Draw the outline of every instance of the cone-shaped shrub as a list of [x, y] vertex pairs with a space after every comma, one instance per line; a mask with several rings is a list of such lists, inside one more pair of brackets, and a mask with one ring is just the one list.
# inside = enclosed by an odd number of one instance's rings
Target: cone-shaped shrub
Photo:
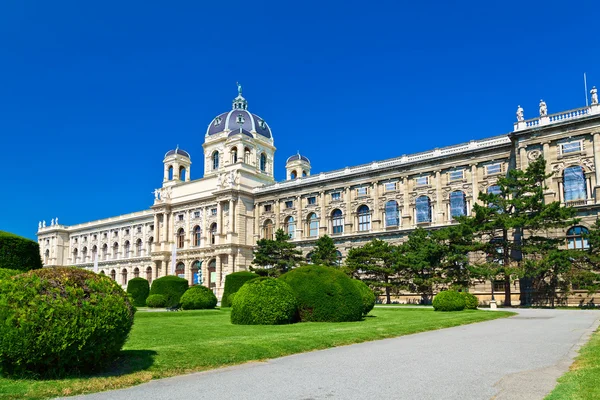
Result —
[[221, 307], [231, 307], [230, 295], [236, 293], [244, 284], [246, 282], [252, 279], [259, 277], [259, 275], [252, 272], [246, 271], [241, 271], [230, 274], [226, 276], [223, 295], [221, 301]]
[[189, 288], [182, 296], [180, 300], [181, 305], [182, 309], [186, 310], [205, 309], [212, 309], [216, 307], [217, 303], [217, 299], [212, 290], [208, 288], [203, 286], [197, 285]]
[[356, 287], [360, 291], [363, 307], [363, 315], [367, 315], [374, 307], [376, 298], [373, 292], [363, 281], [356, 279], [352, 279], [352, 281]]
[[167, 301], [166, 307], [170, 307], [178, 305], [182, 296], [188, 288], [188, 280], [175, 276], [170, 275], [159, 278], [153, 281], [150, 290], [150, 295], [156, 294], [160, 294], [166, 297]]
[[363, 304], [361, 294], [350, 278], [342, 272], [331, 267], [316, 266], [310, 265], [291, 270], [279, 278], [289, 284], [293, 289], [297, 299], [300, 321], [329, 322], [357, 321], [361, 319], [363, 314]]
[[127, 287], [127, 293], [131, 295], [134, 305], [138, 307], [142, 307], [146, 305], [146, 300], [149, 294], [150, 287], [148, 281], [140, 277], [129, 280]]
[[465, 309], [465, 298], [461, 293], [450, 290], [439, 292], [434, 298], [433, 301], [433, 306], [435, 311], [461, 311]]
[[132, 326], [135, 309], [128, 296], [117, 283], [106, 277], [82, 269], [71, 267], [61, 267], [34, 270], [29, 272], [0, 280], [0, 356], [0, 372], [4, 375], [31, 375], [43, 377], [58, 377], [67, 373], [84, 373], [97, 371], [115, 359], [126, 340]]
[[261, 277], [246, 282], [235, 294], [232, 307], [231, 320], [232, 324], [253, 325], [271, 325], [288, 324], [294, 322], [296, 314], [297, 306], [295, 294], [290, 286], [286, 283], [278, 279], [265, 277]]

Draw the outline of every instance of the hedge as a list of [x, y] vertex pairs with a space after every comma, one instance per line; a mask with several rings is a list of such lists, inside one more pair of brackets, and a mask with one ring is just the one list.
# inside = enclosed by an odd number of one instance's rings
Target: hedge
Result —
[[465, 308], [468, 309], [475, 309], [479, 306], [479, 302], [478, 298], [474, 295], [470, 293], [466, 292], [460, 292], [463, 297], [464, 297], [465, 301]]
[[27, 271], [34, 269], [38, 269], [42, 268], [42, 263], [39, 246], [37, 242], [31, 240], [8, 232], [0, 231], [0, 268]]
[[248, 281], [255, 278], [259, 277], [259, 275], [255, 273], [247, 271], [241, 271], [230, 274], [226, 276], [223, 295], [221, 301], [221, 307], [231, 307], [232, 303], [230, 299], [230, 295], [234, 294]]
[[0, 279], [4, 279], [7, 278], [24, 273], [23, 271], [11, 269], [0, 268]]
[[288, 324], [294, 322], [296, 318], [297, 302], [295, 294], [291, 287], [283, 281], [274, 278], [264, 277], [260, 277], [246, 282], [235, 295], [233, 302], [231, 314], [231, 321], [233, 324], [250, 325], [273, 325]]
[[127, 288], [127, 293], [130, 294], [133, 300], [133, 304], [138, 307], [142, 307], [146, 305], [146, 300], [149, 294], [149, 284], [147, 280], [143, 278], [134, 278], [128, 281]]
[[115, 281], [89, 271], [72, 267], [58, 267], [31, 271], [0, 281], [0, 336], [0, 374], [7, 376], [34, 376], [55, 378], [66, 374], [96, 372], [114, 360], [118, 355], [127, 338], [133, 324], [135, 309], [128, 296]]
[[186, 279], [171, 275], [159, 278], [153, 281], [150, 290], [150, 295], [157, 294], [161, 294], [165, 296], [167, 300], [166, 306], [170, 307], [178, 305], [182, 296], [188, 288], [188, 282]]
[[363, 315], [367, 315], [374, 307], [376, 298], [373, 292], [363, 281], [356, 279], [352, 279], [352, 281], [356, 287], [359, 291], [361, 296], [363, 307]]
[[433, 306], [435, 311], [460, 311], [464, 310], [465, 306], [465, 297], [458, 292], [450, 290], [439, 292], [434, 298], [433, 301]]
[[361, 319], [364, 309], [361, 295], [352, 280], [342, 272], [334, 268], [311, 265], [291, 270], [279, 278], [289, 284], [295, 292], [298, 303], [300, 321], [331, 322], [357, 321]]
[[154, 295], [149, 295], [146, 300], [146, 306], [152, 308], [159, 308], [166, 307], [167, 302], [167, 298], [164, 295], [160, 294], [152, 294]]
[[189, 288], [181, 297], [180, 301], [182, 309], [186, 310], [205, 309], [214, 309], [217, 304], [217, 299], [212, 290], [208, 288], [203, 286], [197, 285]]

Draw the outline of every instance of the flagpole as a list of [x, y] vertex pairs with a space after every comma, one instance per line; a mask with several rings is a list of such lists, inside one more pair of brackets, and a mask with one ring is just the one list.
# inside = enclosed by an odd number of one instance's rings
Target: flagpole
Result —
[[584, 71], [584, 81], [585, 95], [586, 103], [586, 107], [588, 107], [588, 98], [587, 83], [586, 74]]

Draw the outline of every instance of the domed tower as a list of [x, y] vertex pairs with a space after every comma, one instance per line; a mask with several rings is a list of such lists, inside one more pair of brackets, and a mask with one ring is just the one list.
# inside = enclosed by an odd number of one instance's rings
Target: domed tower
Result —
[[287, 180], [291, 180], [295, 179], [299, 177], [309, 176], [311, 168], [310, 160], [308, 158], [297, 153], [297, 154], [292, 156], [287, 159], [286, 164], [286, 174]]
[[175, 184], [183, 181], [188, 182], [190, 179], [191, 157], [188, 153], [177, 146], [177, 148], [166, 153], [163, 161], [164, 167], [164, 171], [163, 186], [170, 184]]
[[240, 170], [257, 178], [264, 183], [274, 182], [274, 173], [273, 168], [275, 147], [271, 130], [266, 121], [257, 115], [248, 111], [248, 102], [242, 95], [242, 86], [238, 84], [238, 96], [232, 101], [232, 109], [215, 117], [208, 126], [205, 136], [204, 150], [205, 156], [205, 177], [235, 170]]

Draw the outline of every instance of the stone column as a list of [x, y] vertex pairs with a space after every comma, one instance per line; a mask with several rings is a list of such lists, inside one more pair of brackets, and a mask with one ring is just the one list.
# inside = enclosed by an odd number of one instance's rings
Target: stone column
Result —
[[302, 199], [300, 195], [296, 197], [296, 207], [297, 211], [296, 226], [296, 232], [294, 241], [295, 240], [301, 240], [303, 236], [303, 229], [304, 223], [302, 215]]
[[235, 204], [232, 198], [229, 201], [229, 232], [227, 233], [232, 233], [236, 232], [234, 225], [234, 206]]
[[411, 220], [410, 205], [408, 185], [408, 181], [406, 177], [402, 177], [399, 182], [399, 187], [403, 197], [403, 207], [401, 219], [401, 226], [409, 226]]
[[257, 240], [260, 239], [260, 228], [261, 230], [260, 223], [260, 216], [259, 218], [260, 212], [260, 205], [256, 202], [254, 209], [254, 221], [253, 228], [254, 226], [253, 232], [253, 236], [254, 236], [253, 240], [253, 244], [256, 244]]
[[220, 238], [220, 236], [223, 232], [222, 225], [223, 218], [222, 215], [223, 210], [222, 209], [221, 203], [219, 200], [217, 203], [217, 234]]
[[352, 233], [356, 230], [354, 228], [352, 207], [351, 203], [351, 199], [352, 191], [350, 187], [345, 187], [345, 191], [344, 193], [346, 204], [346, 211], [344, 217], [344, 226], [345, 224], [344, 233]]
[[186, 210], [184, 219], [185, 223], [184, 229], [185, 235], [184, 245], [184, 249], [188, 249], [191, 248], [190, 242], [191, 243], [192, 243], [191, 239], [192, 239], [193, 232], [190, 228], [191, 215], [191, 211], [190, 210]]
[[[478, 199], [479, 194], [478, 179], [478, 170], [476, 162], [475, 164], [471, 164], [471, 177], [472, 181], [473, 199], [473, 204], [471, 205], [477, 204], [481, 204]], [[471, 213], [471, 210], [469, 210], [469, 213]]]
[[[543, 155], [546, 162], [546, 173], [548, 174], [553, 172], [551, 168], [550, 161], [554, 159], [553, 157], [550, 157], [550, 145], [549, 141], [541, 143], [543, 144]], [[552, 183], [552, 176], [545, 180], [545, 184], [547, 188], [544, 194], [546, 203], [549, 203], [555, 201], [555, 192], [551, 189], [553, 188]], [[558, 189], [561, 191], [563, 190]]]
[[276, 232], [280, 227], [280, 203], [281, 205], [280, 199], [276, 199], [274, 205], [275, 220], [274, 223], [274, 232]]
[[524, 146], [519, 148], [519, 158], [520, 164], [519, 168], [522, 170], [524, 170], [526, 169], [528, 165], [527, 152], [525, 147]]
[[323, 191], [319, 192], [319, 202], [321, 211], [320, 214], [319, 232], [320, 231], [319, 237], [327, 233], [327, 221], [326, 217], [325, 198], [325, 193], [326, 192]]
[[593, 147], [594, 157], [595, 175], [595, 179], [594, 196], [596, 200], [596, 203], [600, 203], [600, 144], [600, 132], [595, 132], [593, 135]]
[[435, 224], [440, 224], [444, 222], [444, 214], [442, 194], [441, 175], [441, 171], [436, 169], [435, 174], [435, 181], [436, 189], [435, 187], [436, 195], [435, 220], [432, 222]]
[[379, 186], [377, 181], [372, 183], [373, 190], [372, 188], [373, 207], [372, 218], [371, 231], [378, 231], [382, 229], [381, 219], [382, 220], [380, 208], [379, 203]]

